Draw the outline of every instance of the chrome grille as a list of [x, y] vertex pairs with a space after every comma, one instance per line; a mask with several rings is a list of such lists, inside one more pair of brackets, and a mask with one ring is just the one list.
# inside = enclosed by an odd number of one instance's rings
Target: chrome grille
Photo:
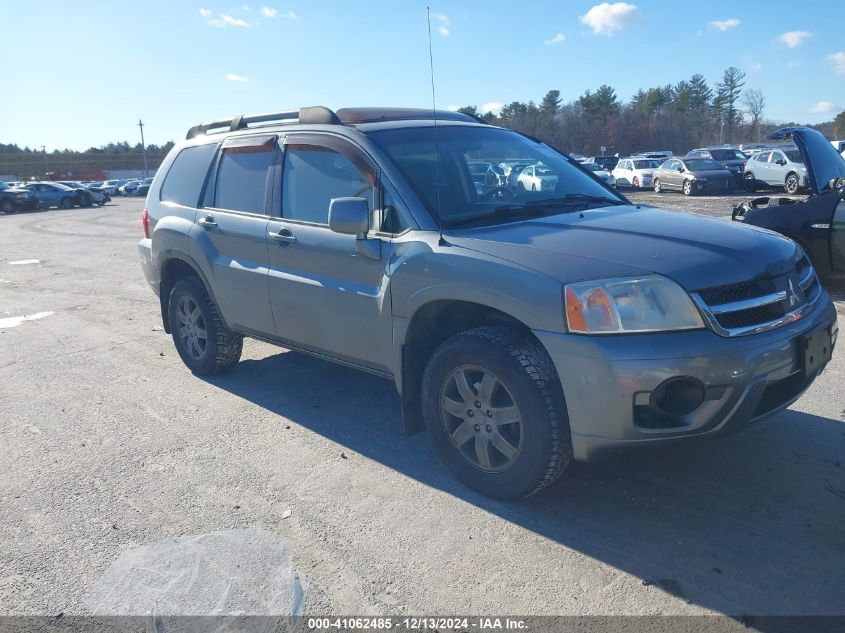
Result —
[[811, 309], [821, 295], [821, 286], [809, 260], [805, 254], [796, 264], [793, 270], [787, 273], [767, 278], [759, 278], [738, 283], [702, 289], [692, 293], [693, 298], [714, 331], [723, 336], [737, 336], [753, 334], [777, 328], [799, 319]]

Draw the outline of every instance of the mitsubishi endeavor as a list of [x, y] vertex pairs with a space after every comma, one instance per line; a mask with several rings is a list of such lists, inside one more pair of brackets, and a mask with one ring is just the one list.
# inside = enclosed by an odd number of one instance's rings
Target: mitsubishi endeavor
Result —
[[[446, 466], [465, 484], [493, 497], [512, 498], [533, 494], [554, 481], [574, 460], [589, 461], [610, 450], [729, 433], [787, 407], [799, 397], [829, 361], [838, 335], [834, 308], [805, 253], [792, 240], [765, 230], [699, 216], [634, 205], [568, 156], [529, 136], [493, 126], [461, 113], [411, 109], [311, 107], [195, 125], [166, 158], [148, 192], [139, 252], [145, 277], [159, 298], [163, 323], [188, 369], [202, 375], [230, 371], [239, 360], [244, 335], [347, 365], [394, 381], [401, 396], [404, 430], [409, 433], [427, 429]], [[495, 179], [475, 182], [472, 164], [527, 163], [551, 175], [552, 185], [533, 190]]]

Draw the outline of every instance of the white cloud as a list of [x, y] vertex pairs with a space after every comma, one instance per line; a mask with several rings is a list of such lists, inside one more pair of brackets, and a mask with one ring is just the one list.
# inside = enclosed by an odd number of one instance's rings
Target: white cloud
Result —
[[431, 13], [431, 17], [438, 25], [436, 30], [440, 35], [441, 37], [445, 38], [449, 37], [450, 33], [449, 27], [450, 25], [450, 21], [449, 17], [441, 13], [435, 13]]
[[445, 108], [449, 111], [456, 112], [459, 108], [461, 106], [453, 105], [449, 105]]
[[294, 11], [290, 10], [285, 14], [286, 19], [287, 18], [293, 20], [297, 19], [297, 15]]
[[792, 69], [796, 68], [800, 66], [800, 62], [796, 60], [792, 60], [787, 63], [787, 68]]
[[812, 108], [810, 112], [816, 114], [828, 114], [838, 109], [831, 101], [821, 100]]
[[246, 12], [250, 12], [251, 10], [250, 6], [245, 4], [240, 7], [242, 11]]
[[638, 21], [640, 17], [639, 10], [637, 6], [623, 2], [616, 2], [612, 4], [605, 2], [594, 6], [584, 15], [579, 18], [581, 22], [590, 27], [596, 35], [611, 36], [625, 27]]
[[504, 105], [503, 103], [493, 101], [486, 103], [481, 106], [480, 111], [483, 115], [489, 112], [491, 112], [495, 114], [499, 114]]
[[826, 60], [832, 64], [834, 74], [845, 74], [845, 52], [840, 51], [826, 56]]
[[795, 48], [811, 37], [812, 37], [812, 33], [804, 31], [793, 31], [789, 32], [786, 32], [780, 35], [776, 40], [791, 49]]
[[261, 13], [266, 17], [272, 18], [277, 16], [278, 11], [274, 8], [272, 8], [264, 5], [261, 9]]
[[226, 80], [236, 82], [248, 82], [248, 77], [242, 76], [232, 73], [226, 73]]
[[212, 11], [202, 7], [199, 11], [200, 15], [204, 18], [209, 26], [220, 28], [228, 26], [242, 27], [247, 28], [252, 26], [250, 23], [240, 18], [237, 18], [230, 15], [221, 13], [218, 17], [214, 17]]
[[566, 40], [566, 36], [562, 33], [558, 33], [550, 39], [544, 40], [544, 44], [550, 45], [560, 43]]
[[732, 18], [727, 20], [719, 21], [711, 21], [710, 26], [724, 32], [732, 28], [738, 27], [741, 23], [740, 19]]

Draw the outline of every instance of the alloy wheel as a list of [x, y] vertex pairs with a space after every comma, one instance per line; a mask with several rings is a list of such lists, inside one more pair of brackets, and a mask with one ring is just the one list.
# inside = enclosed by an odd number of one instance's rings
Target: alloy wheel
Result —
[[447, 376], [440, 391], [441, 419], [452, 446], [473, 466], [487, 473], [501, 472], [511, 467], [521, 454], [524, 436], [522, 414], [516, 402], [500, 379], [487, 369], [472, 365], [461, 365]]
[[179, 299], [176, 312], [177, 322], [177, 331], [186, 353], [194, 360], [200, 360], [205, 354], [208, 344], [208, 335], [203, 316], [199, 306], [191, 296], [184, 296]]

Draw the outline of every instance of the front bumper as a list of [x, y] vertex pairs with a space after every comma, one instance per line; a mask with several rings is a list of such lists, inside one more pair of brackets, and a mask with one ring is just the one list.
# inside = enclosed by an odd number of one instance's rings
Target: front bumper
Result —
[[[798, 337], [819, 327], [829, 327], [836, 338], [836, 311], [826, 292], [814, 310], [799, 321], [764, 334], [730, 338], [722, 337], [709, 330], [657, 334], [614, 336], [588, 336], [534, 331], [554, 361], [565, 394], [575, 459], [589, 461], [612, 449], [632, 447], [688, 438], [714, 435], [736, 431], [792, 404], [814, 380], [817, 373], [805, 379], [801, 371], [798, 350]], [[705, 385], [705, 400], [692, 412], [674, 419], [671, 424], [657, 427], [647, 421], [648, 404], [652, 393], [665, 380], [679, 376], [696, 378]]]

